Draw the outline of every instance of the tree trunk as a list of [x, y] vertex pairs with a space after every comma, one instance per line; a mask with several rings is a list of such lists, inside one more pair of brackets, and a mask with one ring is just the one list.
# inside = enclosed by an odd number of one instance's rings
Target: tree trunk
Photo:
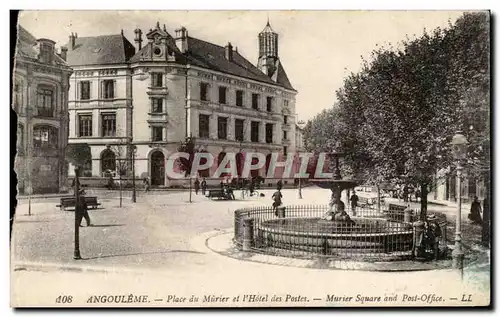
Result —
[[119, 172], [119, 190], [120, 198], [119, 205], [121, 209], [122, 206], [122, 181], [121, 172]]
[[484, 181], [485, 191], [485, 195], [483, 203], [483, 214], [482, 235], [482, 245], [488, 248], [490, 247], [490, 178], [489, 171], [485, 173]]
[[427, 197], [428, 195], [427, 184], [423, 183], [422, 185], [421, 183], [421, 207], [420, 220], [425, 221], [427, 216]]
[[380, 212], [381, 208], [381, 194], [380, 187], [381, 186], [377, 185], [377, 211]]

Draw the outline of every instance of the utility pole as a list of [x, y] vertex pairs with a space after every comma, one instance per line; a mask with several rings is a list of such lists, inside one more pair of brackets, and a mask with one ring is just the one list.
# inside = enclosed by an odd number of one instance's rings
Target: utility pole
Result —
[[74, 241], [74, 259], [77, 260], [83, 259], [81, 257], [79, 245], [79, 213], [82, 212], [79, 207], [80, 207], [79, 198], [80, 200], [79, 185], [79, 177], [80, 169], [79, 167], [75, 167], [75, 219], [74, 226], [75, 224]]
[[132, 202], [135, 203], [136, 203], [136, 194], [135, 175], [135, 162], [136, 146], [132, 144], [130, 147], [130, 151], [132, 166]]

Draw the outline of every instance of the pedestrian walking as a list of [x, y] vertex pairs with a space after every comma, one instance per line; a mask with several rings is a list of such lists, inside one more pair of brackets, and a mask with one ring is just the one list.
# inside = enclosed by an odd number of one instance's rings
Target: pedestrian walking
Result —
[[80, 190], [79, 195], [79, 199], [76, 205], [75, 210], [77, 217], [77, 223], [78, 223], [80, 227], [82, 227], [81, 223], [83, 218], [85, 218], [87, 225], [87, 227], [91, 226], [91, 221], [88, 212], [88, 207], [85, 198], [85, 192], [84, 190]]
[[110, 190], [114, 189], [114, 181], [113, 177], [111, 173], [109, 173], [108, 182], [108, 190]]
[[145, 192], [148, 192], [150, 190], [150, 186], [149, 179], [148, 177], [145, 177], [143, 181], [144, 189], [145, 187]]
[[277, 186], [278, 190], [281, 190], [283, 187], [282, 179], [281, 181], [280, 179], [277, 183]]
[[470, 214], [469, 212], [468, 218], [475, 224], [481, 224], [482, 222], [481, 214], [482, 210], [480, 202], [478, 201], [478, 197], [474, 195], [474, 199], [471, 205]]
[[278, 216], [277, 212], [277, 208], [282, 205], [282, 198], [283, 196], [281, 192], [281, 188], [277, 187], [277, 191], [272, 195], [273, 203], [272, 205], [275, 215]]
[[353, 191], [353, 195], [350, 198], [352, 214], [355, 216], [356, 214], [356, 209], [359, 199], [360, 198], [356, 195], [356, 191]]
[[195, 194], [198, 195], [198, 191], [200, 190], [200, 182], [198, 178], [196, 178], [194, 184]]
[[204, 178], [203, 177], [201, 184], [202, 195], [205, 195], [207, 187], [206, 179]]

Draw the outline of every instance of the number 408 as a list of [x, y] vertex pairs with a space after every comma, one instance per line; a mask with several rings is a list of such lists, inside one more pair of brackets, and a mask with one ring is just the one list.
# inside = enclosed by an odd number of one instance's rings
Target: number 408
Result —
[[72, 303], [72, 299], [73, 299], [71, 295], [66, 295], [62, 296], [58, 296], [56, 299], [56, 303]]

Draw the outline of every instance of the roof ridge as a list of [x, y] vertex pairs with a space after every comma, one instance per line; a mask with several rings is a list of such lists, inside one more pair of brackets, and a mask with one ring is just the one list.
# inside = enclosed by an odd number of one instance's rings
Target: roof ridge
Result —
[[79, 39], [94, 38], [102, 37], [119, 36], [125, 38], [127, 38], [124, 35], [120, 34], [107, 34], [109, 35], [105, 35], [89, 36], [78, 37], [75, 39]]
[[220, 48], [225, 49], [225, 46], [223, 46], [210, 42], [209, 42], [205, 40], [194, 37], [188, 35], [188, 39], [190, 38], [200, 41], [207, 43], [211, 45], [216, 46]]

